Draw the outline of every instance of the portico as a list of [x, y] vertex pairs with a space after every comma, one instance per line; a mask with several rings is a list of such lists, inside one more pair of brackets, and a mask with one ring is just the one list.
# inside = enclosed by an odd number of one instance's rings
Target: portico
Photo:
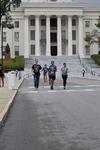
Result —
[[[50, 15], [37, 15], [39, 16], [34, 15], [26, 16], [27, 19], [25, 19], [25, 32], [30, 36], [25, 36], [25, 56], [29, 58], [30, 55], [41, 56], [41, 55], [50, 56], [60, 56], [65, 55], [69, 56], [76, 55], [83, 55], [83, 37], [81, 36], [83, 32], [83, 26], [82, 28], [83, 23], [82, 16], [78, 16], [69, 15], [71, 16], [63, 15], [52, 15], [48, 14]], [[34, 24], [32, 25], [30, 24], [33, 20]], [[32, 35], [33, 38], [34, 36], [34, 39], [30, 39]], [[34, 52], [33, 53], [32, 48], [34, 48]], [[34, 45], [33, 47], [30, 45]], [[33, 31], [35, 32], [32, 32]]]

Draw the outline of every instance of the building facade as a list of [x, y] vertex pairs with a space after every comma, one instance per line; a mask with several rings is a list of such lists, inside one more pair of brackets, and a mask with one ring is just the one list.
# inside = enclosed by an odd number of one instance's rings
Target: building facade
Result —
[[[11, 14], [14, 25], [14, 29], [10, 30], [8, 28], [4, 28], [3, 37], [3, 51], [5, 51], [5, 47], [7, 43], [10, 45], [11, 53], [11, 57], [13, 58], [16, 56], [20, 55], [24, 55], [25, 58], [29, 58], [31, 56], [43, 56], [41, 55], [50, 56], [60, 56], [65, 55], [67, 56], [80, 55], [80, 57], [90, 57], [91, 54], [98, 53], [98, 48], [96, 44], [92, 45], [90, 50], [87, 46], [86, 48], [86, 43], [84, 40], [85, 36], [91, 32], [92, 30], [97, 29], [95, 25], [100, 15], [100, 9], [95, 7], [91, 7], [84, 3], [77, 3], [73, 2], [70, 0], [24, 0], [19, 8], [15, 9], [16, 8], [12, 8]], [[0, 55], [1, 57], [1, 52]]]

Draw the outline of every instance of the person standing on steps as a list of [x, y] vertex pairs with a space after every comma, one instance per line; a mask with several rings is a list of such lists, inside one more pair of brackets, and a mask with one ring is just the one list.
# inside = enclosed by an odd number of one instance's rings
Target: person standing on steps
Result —
[[63, 67], [61, 69], [62, 74], [63, 84], [64, 89], [66, 89], [66, 85], [68, 76], [68, 68], [66, 63], [63, 63]]
[[85, 69], [83, 67], [82, 71], [82, 75], [84, 78], [85, 74]]
[[35, 59], [35, 64], [33, 64], [32, 68], [34, 79], [34, 87], [37, 89], [39, 87], [40, 73], [41, 68], [42, 69], [41, 65], [38, 64], [38, 59]]
[[51, 87], [51, 91], [52, 89], [53, 91], [54, 81], [56, 78], [56, 74], [57, 68], [54, 64], [54, 61], [51, 61], [51, 66], [50, 64], [48, 72], [49, 78], [49, 83]]

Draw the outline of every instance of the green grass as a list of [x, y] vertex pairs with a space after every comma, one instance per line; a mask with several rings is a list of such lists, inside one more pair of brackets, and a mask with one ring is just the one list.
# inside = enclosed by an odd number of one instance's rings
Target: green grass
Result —
[[99, 67], [100, 65], [100, 54], [95, 54], [91, 56], [91, 57]]
[[3, 66], [5, 71], [18, 70], [24, 70], [24, 56], [20, 56], [18, 57], [14, 58], [16, 59], [4, 60], [3, 61]]

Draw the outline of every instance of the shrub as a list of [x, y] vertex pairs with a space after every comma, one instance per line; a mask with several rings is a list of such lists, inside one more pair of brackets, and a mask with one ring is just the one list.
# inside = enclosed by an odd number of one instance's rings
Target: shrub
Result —
[[95, 54], [90, 57], [95, 61], [96, 64], [100, 66], [100, 54]]
[[18, 57], [14, 58], [16, 59], [4, 60], [3, 65], [4, 63], [3, 67], [4, 65], [4, 69], [7, 73], [7, 71], [18, 70], [24, 70], [24, 56], [20, 56]]

